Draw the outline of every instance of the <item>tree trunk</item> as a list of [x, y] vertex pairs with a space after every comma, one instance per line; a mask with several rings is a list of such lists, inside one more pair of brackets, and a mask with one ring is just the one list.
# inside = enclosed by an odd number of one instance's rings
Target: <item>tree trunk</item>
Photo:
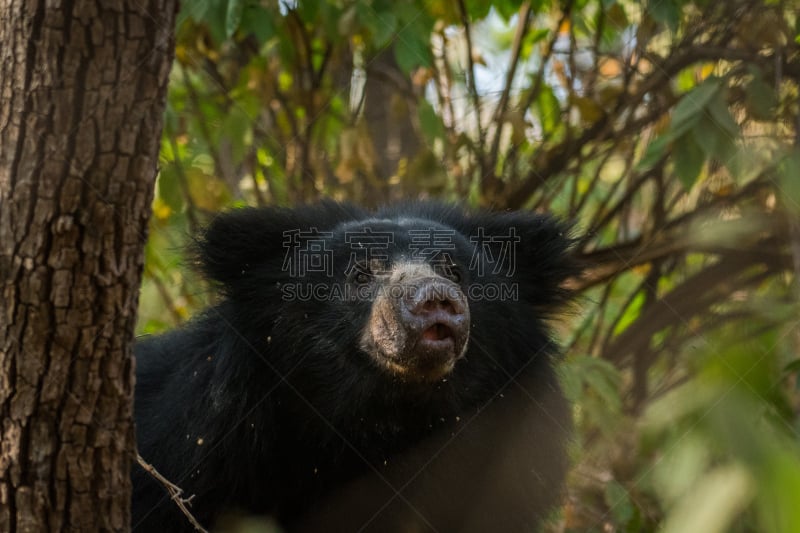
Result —
[[131, 352], [146, 231], [153, 190], [168, 75], [174, 46], [175, 0], [113, 0], [54, 3], [1, 0], [0, 5], [0, 305], [0, 531], [101, 531], [130, 529], [130, 469], [134, 447], [132, 416], [133, 377]]
[[413, 89], [411, 81], [395, 61], [393, 45], [377, 53], [375, 57], [370, 59], [365, 88], [365, 98], [363, 116], [367, 125], [377, 159], [375, 163], [380, 189], [373, 185], [366, 200], [369, 205], [379, 205], [391, 200], [401, 199], [406, 195], [400, 186], [390, 186], [389, 179], [397, 173], [401, 159], [409, 163], [418, 153], [420, 146], [411, 118], [416, 112], [413, 102]]

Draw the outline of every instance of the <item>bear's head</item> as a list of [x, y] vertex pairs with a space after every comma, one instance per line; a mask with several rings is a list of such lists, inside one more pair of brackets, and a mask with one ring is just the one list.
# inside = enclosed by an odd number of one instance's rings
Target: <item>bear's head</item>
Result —
[[459, 359], [465, 355], [470, 333], [470, 307], [466, 292], [470, 245], [464, 236], [449, 227], [434, 221], [412, 217], [384, 218], [371, 217], [344, 223], [336, 228], [332, 236], [334, 243], [345, 243], [345, 247], [334, 247], [334, 259], [348, 257], [343, 288], [346, 297], [340, 301], [361, 307], [364, 317], [359, 346], [376, 364], [394, 375], [413, 381], [435, 381], [450, 373]]
[[[302, 366], [307, 377], [315, 373], [321, 382], [329, 375], [381, 376], [394, 382], [420, 385], [444, 381], [461, 367], [473, 366], [476, 373], [490, 365], [507, 366], [515, 350], [533, 353], [549, 342], [543, 321], [567, 296], [561, 282], [576, 271], [568, 255], [570, 243], [565, 226], [549, 217], [525, 212], [500, 213], [484, 211], [471, 212], [455, 206], [432, 202], [400, 204], [372, 212], [344, 204], [327, 202], [296, 208], [240, 209], [217, 216], [199, 240], [199, 262], [207, 275], [220, 284], [231, 312], [227, 317], [231, 330], [256, 352], [270, 351], [270, 361], [282, 374]], [[332, 370], [338, 366], [358, 366], [365, 372], [341, 373]], [[303, 361], [314, 360], [310, 368]]]

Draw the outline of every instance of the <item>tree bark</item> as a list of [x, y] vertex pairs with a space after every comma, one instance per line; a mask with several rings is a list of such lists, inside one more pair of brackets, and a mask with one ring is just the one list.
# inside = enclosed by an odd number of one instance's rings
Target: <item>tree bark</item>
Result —
[[130, 529], [130, 467], [135, 446], [132, 418], [133, 369], [131, 352], [146, 231], [150, 213], [168, 75], [173, 53], [176, 0], [118, 0], [57, 2], [2, 0], [0, 4], [0, 303], [0, 531], [101, 531]]
[[379, 205], [391, 200], [401, 199], [406, 195], [401, 187], [392, 187], [389, 183], [390, 177], [396, 174], [401, 160], [411, 161], [419, 152], [420, 143], [412, 123], [412, 115], [417, 112], [412, 100], [413, 90], [411, 81], [398, 65], [394, 57], [393, 45], [379, 52], [375, 57], [370, 59], [365, 87], [365, 98], [363, 116], [369, 130], [376, 156], [375, 169], [379, 181], [369, 188], [365, 202], [370, 205]]

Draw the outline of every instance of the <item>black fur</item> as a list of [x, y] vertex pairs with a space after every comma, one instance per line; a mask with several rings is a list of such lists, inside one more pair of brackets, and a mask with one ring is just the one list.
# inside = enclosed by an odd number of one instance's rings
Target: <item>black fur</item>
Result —
[[[222, 301], [182, 328], [160, 336], [140, 339], [136, 345], [137, 375], [135, 410], [139, 454], [193, 498], [191, 511], [208, 527], [228, 513], [271, 515], [290, 531], [531, 531], [558, 499], [566, 466], [565, 447], [571, 420], [552, 368], [557, 350], [543, 321], [568, 298], [561, 282], [577, 272], [570, 258], [567, 228], [550, 218], [526, 212], [472, 212], [440, 203], [407, 203], [369, 213], [356, 207], [327, 202], [294, 209], [242, 209], [219, 215], [198, 239], [197, 252], [202, 270], [222, 291]], [[456, 249], [449, 252], [465, 273], [462, 284], [518, 283], [519, 297], [513, 301], [470, 301], [471, 325], [467, 351], [450, 375], [434, 383], [410, 381], [389, 373], [358, 347], [372, 304], [367, 300], [298, 301], [285, 299], [286, 284], [293, 281], [285, 269], [285, 231], [311, 228], [334, 233], [327, 241], [336, 261], [333, 281], [322, 273], [308, 273], [305, 282], [348, 284], [342, 271], [350, 252], [342, 231], [365, 226], [394, 228], [393, 260], [409, 250], [408, 228], [446, 227], [456, 231]], [[133, 526], [135, 531], [192, 531], [189, 524], [155, 481], [137, 467], [134, 472]], [[474, 248], [468, 240], [482, 227], [485, 235], [507, 235], [511, 227], [519, 237], [513, 276], [468, 268]]]

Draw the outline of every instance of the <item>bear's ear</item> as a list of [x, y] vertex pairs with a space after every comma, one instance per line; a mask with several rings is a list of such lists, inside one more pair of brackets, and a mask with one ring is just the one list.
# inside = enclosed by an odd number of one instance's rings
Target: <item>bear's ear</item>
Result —
[[312, 228], [322, 231], [333, 229], [340, 223], [362, 217], [364, 212], [353, 206], [330, 201], [294, 208], [284, 208], [278, 207], [237, 209], [219, 214], [212, 221], [195, 239], [194, 255], [200, 270], [210, 279], [234, 289], [240, 281], [248, 279], [248, 274], [257, 266], [268, 266], [277, 279], [281, 276], [286, 249], [287, 236], [294, 231], [306, 231]]
[[494, 212], [488, 210], [463, 214], [463, 218], [456, 216], [449, 222], [469, 237], [474, 247], [473, 263], [469, 269], [472, 277], [485, 283], [496, 283], [505, 281], [518, 284], [520, 297], [539, 307], [552, 309], [569, 300], [571, 294], [564, 282], [569, 278], [579, 276], [582, 270], [573, 250], [577, 240], [573, 236], [572, 226], [552, 216], [522, 211]]

